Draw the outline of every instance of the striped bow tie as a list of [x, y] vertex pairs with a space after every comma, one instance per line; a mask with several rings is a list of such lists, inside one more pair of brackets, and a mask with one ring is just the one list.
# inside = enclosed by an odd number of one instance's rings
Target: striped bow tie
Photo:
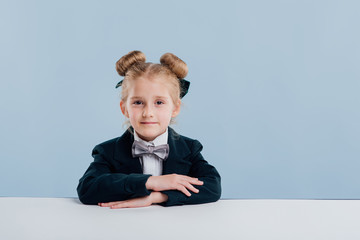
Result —
[[138, 141], [135, 140], [132, 146], [132, 156], [134, 157], [138, 157], [142, 156], [146, 154], [153, 154], [159, 157], [160, 159], [165, 160], [168, 158], [169, 152], [169, 145], [167, 144], [160, 145], [155, 147], [156, 146], [147, 146], [145, 143]]

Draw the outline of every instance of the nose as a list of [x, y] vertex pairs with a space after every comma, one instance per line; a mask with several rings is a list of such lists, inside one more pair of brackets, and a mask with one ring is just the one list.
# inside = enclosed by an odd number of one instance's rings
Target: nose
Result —
[[149, 104], [145, 106], [143, 110], [143, 117], [153, 117], [153, 109], [151, 105]]

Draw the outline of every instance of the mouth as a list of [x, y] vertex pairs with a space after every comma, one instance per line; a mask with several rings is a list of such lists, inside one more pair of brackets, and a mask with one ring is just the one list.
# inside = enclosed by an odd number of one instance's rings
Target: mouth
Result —
[[157, 122], [139, 122], [142, 124], [149, 125], [153, 124], [157, 124]]

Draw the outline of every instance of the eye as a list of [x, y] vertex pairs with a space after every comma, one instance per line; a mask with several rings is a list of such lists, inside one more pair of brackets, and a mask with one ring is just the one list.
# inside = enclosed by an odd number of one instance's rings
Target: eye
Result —
[[134, 101], [133, 104], [135, 105], [139, 105], [143, 104], [142, 101], [138, 100], [136, 101]]
[[164, 102], [159, 100], [157, 102], [156, 100], [156, 105], [160, 105], [164, 104]]

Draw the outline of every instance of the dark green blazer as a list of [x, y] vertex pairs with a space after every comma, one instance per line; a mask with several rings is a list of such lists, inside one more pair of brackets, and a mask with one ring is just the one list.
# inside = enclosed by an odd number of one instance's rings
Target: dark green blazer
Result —
[[[121, 137], [115, 138], [95, 146], [92, 152], [94, 159], [87, 170], [84, 175], [79, 181], [77, 190], [80, 201], [85, 204], [97, 204], [101, 202], [119, 201], [148, 195], [152, 192], [146, 189], [145, 184], [150, 175], [143, 174], [139, 158], [133, 158], [131, 150], [134, 139], [133, 135], [127, 130]], [[220, 176], [216, 169], [207, 162], [200, 153], [203, 147], [200, 142], [177, 134], [173, 129], [169, 127], [168, 135], [169, 153], [169, 157], [163, 164], [163, 175], [174, 173], [196, 177], [205, 183], [201, 186], [195, 186], [199, 191], [199, 193], [194, 193], [189, 197], [177, 190], [162, 191], [168, 196], [168, 201], [160, 204], [166, 206], [189, 204], [197, 204], [217, 201], [221, 195], [221, 191]]]

